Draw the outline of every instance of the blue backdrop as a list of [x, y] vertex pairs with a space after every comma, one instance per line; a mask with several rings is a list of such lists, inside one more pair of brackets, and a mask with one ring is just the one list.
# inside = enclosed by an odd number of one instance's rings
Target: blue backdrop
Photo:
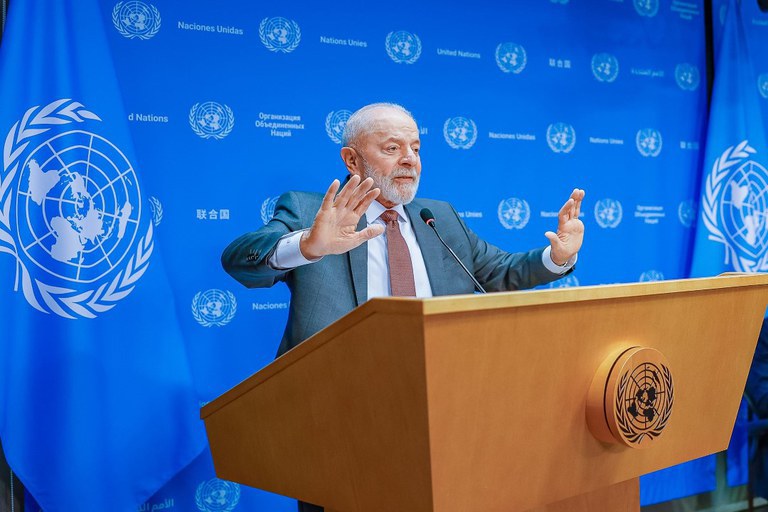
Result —
[[[135, 151], [134, 167], [140, 172], [164, 266], [174, 294], [173, 307], [184, 335], [199, 406], [207, 403], [272, 360], [285, 324], [289, 296], [285, 286], [253, 291], [240, 287], [221, 270], [218, 256], [231, 239], [268, 221], [278, 194], [290, 189], [321, 191], [346, 173], [339, 156], [341, 130], [349, 113], [370, 102], [393, 100], [412, 111], [421, 128], [423, 172], [420, 196], [449, 200], [477, 234], [510, 251], [546, 245], [545, 231], [555, 228], [557, 211], [575, 186], [587, 190], [583, 219], [587, 230], [577, 272], [553, 286], [575, 286], [689, 277], [699, 201], [707, 124], [704, 0], [588, 0], [437, 2], [395, 7], [341, 1], [319, 4], [291, 1], [269, 4], [235, 1], [99, 1], [102, 20]], [[294, 501], [215, 479], [207, 450], [139, 510], [294, 510]], [[710, 457], [642, 479], [642, 503], [649, 504], [714, 488], [714, 460]], [[763, 111], [768, 101], [768, 45], [755, 45], [756, 89]], [[766, 42], [768, 17], [745, 0], [743, 17], [750, 39]], [[727, 1], [715, 1], [715, 36], [720, 37]], [[10, 291], [13, 279], [3, 276], [1, 285]]]

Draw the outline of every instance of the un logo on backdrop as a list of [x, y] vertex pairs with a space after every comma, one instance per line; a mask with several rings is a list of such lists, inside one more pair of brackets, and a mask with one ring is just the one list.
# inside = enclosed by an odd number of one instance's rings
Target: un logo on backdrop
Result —
[[607, 53], [599, 53], [592, 56], [591, 65], [593, 74], [596, 79], [601, 82], [614, 82], [618, 76], [619, 70], [619, 64], [618, 60], [614, 55]]
[[660, 281], [664, 280], [664, 275], [660, 271], [654, 270], [649, 270], [642, 273], [639, 278], [639, 282], [651, 282]]
[[326, 133], [332, 141], [338, 144], [342, 144], [342, 137], [347, 122], [352, 113], [350, 110], [339, 110], [337, 111], [332, 111], [326, 116], [325, 125]]
[[705, 190], [702, 200], [702, 214], [704, 223], [710, 233], [709, 239], [725, 245], [725, 264], [732, 262], [734, 269], [741, 272], [757, 272], [768, 271], [768, 172], [764, 166], [752, 159], [756, 152], [745, 140], [736, 146], [728, 148], [715, 162], [712, 169], [705, 182]]
[[659, 8], [659, 0], [632, 0], [636, 11], [639, 15], [647, 17], [651, 17], [655, 16], [658, 12]]
[[468, 149], [472, 147], [476, 141], [478, 132], [475, 122], [471, 119], [459, 116], [447, 119], [444, 124], [443, 131], [444, 137], [449, 146], [454, 149]]
[[495, 56], [496, 63], [502, 72], [509, 73], [519, 74], [525, 69], [527, 62], [527, 55], [523, 46], [510, 42], [499, 44], [496, 49]]
[[[71, 319], [92, 318], [111, 309], [130, 292], [147, 269], [153, 249], [153, 224], [142, 216], [142, 196], [135, 171], [125, 155], [115, 144], [90, 129], [101, 119], [78, 102], [68, 99], [60, 99], [42, 107], [31, 107], [7, 134], [3, 156], [3, 172], [0, 176], [0, 252], [12, 255], [17, 263], [17, 289], [20, 282], [26, 301], [37, 310]], [[71, 129], [72, 122], [87, 129]]]
[[675, 79], [677, 84], [682, 90], [689, 91], [693, 91], [697, 89], [700, 83], [700, 73], [697, 67], [691, 64], [685, 63], [677, 65], [675, 69]]
[[530, 208], [527, 202], [522, 199], [513, 197], [502, 200], [499, 204], [497, 212], [499, 221], [503, 227], [509, 230], [514, 229], [523, 229], [527, 224], [530, 218]]
[[548, 125], [546, 134], [547, 142], [551, 150], [556, 153], [570, 153], [574, 148], [576, 141], [576, 137], [575, 130], [572, 125], [560, 122]]
[[241, 492], [239, 484], [223, 480], [216, 478], [202, 482], [198, 486], [195, 495], [195, 502], [200, 512], [231, 512], [238, 505]]
[[419, 37], [413, 33], [405, 31], [390, 32], [386, 37], [385, 46], [388, 55], [394, 62], [398, 63], [413, 64], [419, 59], [422, 51], [422, 45]]
[[639, 130], [636, 135], [636, 147], [640, 154], [645, 157], [657, 157], [660, 153], [662, 149], [662, 138], [660, 132], [654, 129], [647, 128]]
[[126, 2], [118, 2], [114, 7], [112, 13], [112, 20], [115, 27], [122, 36], [131, 39], [135, 38], [144, 39], [149, 39], [155, 35], [159, 31], [161, 24], [161, 19], [159, 11], [152, 5], [148, 5], [143, 2], [135, 0], [131, 0]]
[[572, 273], [566, 276], [550, 283], [549, 288], [565, 288], [576, 287], [580, 286], [578, 279]]
[[299, 26], [295, 21], [281, 17], [264, 18], [259, 25], [259, 35], [262, 43], [269, 51], [276, 52], [289, 53], [295, 50], [299, 45], [301, 38], [301, 31]]
[[680, 203], [678, 207], [678, 216], [679, 220], [684, 227], [689, 228], [692, 226], [696, 218], [696, 207], [692, 200], [685, 200]]
[[758, 90], [762, 97], [768, 99], [768, 73], [766, 73], [758, 76], [757, 82]]
[[623, 215], [623, 211], [621, 203], [616, 200], [608, 198], [600, 200], [595, 204], [594, 213], [596, 221], [601, 228], [616, 228], [621, 223]]
[[209, 138], [222, 139], [232, 131], [235, 122], [233, 111], [226, 105], [222, 105], [218, 103], [209, 101], [201, 104], [197, 103], [190, 108], [189, 118], [189, 122], [192, 129], [198, 136], [205, 139]]
[[217, 289], [210, 289], [204, 292], [199, 292], [194, 296], [191, 307], [193, 316], [198, 323], [204, 327], [219, 326], [223, 326], [229, 323], [235, 315], [237, 307], [237, 302], [233, 293], [229, 291], [225, 291]]
[[263, 202], [261, 206], [260, 215], [262, 220], [265, 225], [273, 218], [275, 210], [276, 204], [280, 196], [276, 196], [274, 197], [267, 197]]

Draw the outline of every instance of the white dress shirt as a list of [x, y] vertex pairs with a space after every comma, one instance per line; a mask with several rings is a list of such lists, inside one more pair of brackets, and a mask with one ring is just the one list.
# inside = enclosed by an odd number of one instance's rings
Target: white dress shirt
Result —
[[[389, 270], [387, 262], [387, 238], [383, 234], [368, 241], [368, 298], [390, 296]], [[401, 233], [409, 249], [413, 268], [416, 296], [420, 298], [433, 296], [424, 261], [411, 221], [405, 213], [403, 205], [398, 205], [391, 209], [398, 213]], [[273, 253], [268, 259], [267, 264], [272, 268], [278, 270], [289, 270], [304, 265], [313, 263], [320, 260], [307, 260], [300, 251], [299, 241], [305, 229], [282, 236]], [[542, 262], [546, 268], [555, 274], [560, 275], [568, 271], [577, 262], [577, 254], [569, 259], [564, 266], [557, 266], [550, 257], [551, 246], [547, 246], [542, 254]], [[365, 212], [367, 225], [375, 224], [386, 225], [379, 217], [386, 209], [380, 202], [374, 201]]]

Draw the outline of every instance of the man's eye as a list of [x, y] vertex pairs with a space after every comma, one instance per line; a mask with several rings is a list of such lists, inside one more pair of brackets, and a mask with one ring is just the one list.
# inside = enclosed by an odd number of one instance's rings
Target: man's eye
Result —
[[413, 152], [416, 154], [418, 154], [420, 150], [420, 148], [419, 147], [415, 147], [414, 149], [413, 147]]

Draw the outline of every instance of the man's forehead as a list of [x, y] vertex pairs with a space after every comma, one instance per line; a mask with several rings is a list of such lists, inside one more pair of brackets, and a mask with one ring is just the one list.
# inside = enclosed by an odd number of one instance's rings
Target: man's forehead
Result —
[[397, 110], [383, 107], [371, 113], [372, 117], [371, 128], [370, 133], [378, 138], [386, 138], [392, 136], [414, 136], [418, 137], [418, 128], [412, 118], [404, 113]]

